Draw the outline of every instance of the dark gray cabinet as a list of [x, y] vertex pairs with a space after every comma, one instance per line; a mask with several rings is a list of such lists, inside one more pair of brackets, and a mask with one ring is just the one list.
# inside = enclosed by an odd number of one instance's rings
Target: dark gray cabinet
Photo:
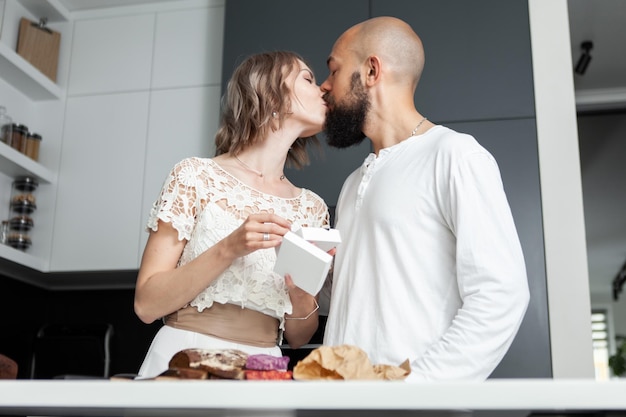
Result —
[[[225, 84], [235, 64], [247, 54], [274, 49], [291, 49], [300, 53], [308, 60], [320, 82], [327, 76], [325, 61], [336, 38], [350, 26], [369, 17], [386, 15], [399, 17], [411, 24], [425, 43], [426, 65], [415, 99], [418, 109], [432, 121], [475, 136], [497, 159], [525, 255], [532, 301], [513, 345], [492, 377], [497, 378], [543, 378], [552, 376], [546, 285], [545, 260], [533, 87], [528, 7], [528, 0], [512, 0], [505, 2], [494, 0], [424, 0], [409, 2], [404, 0], [290, 1], [226, 0], [226, 9], [223, 78]], [[339, 151], [324, 147], [324, 158], [314, 158], [313, 164], [302, 171], [287, 173], [294, 183], [315, 190], [331, 205], [335, 204], [342, 182], [354, 168], [358, 167], [370, 151], [369, 144], [365, 143], [358, 148]]]
[[401, 18], [411, 25], [421, 38], [424, 45], [426, 61], [424, 71], [416, 93], [416, 102], [421, 113], [439, 123], [455, 121], [506, 119], [535, 116], [528, 8], [527, 0], [502, 1], [496, 0], [467, 1], [463, 0], [423, 0], [410, 2], [402, 0], [372, 0], [372, 16], [393, 16]]
[[[313, 69], [318, 84], [322, 83], [328, 75], [326, 60], [336, 38], [349, 26], [369, 17], [368, 0], [327, 0], [305, 1], [275, 0], [268, 1], [250, 0], [227, 0], [225, 10], [225, 22], [222, 84], [224, 89], [230, 75], [238, 63], [249, 54], [280, 49], [295, 51], [301, 55]], [[287, 169], [286, 173], [292, 183], [315, 191], [331, 206], [335, 205], [344, 179], [361, 164], [370, 151], [369, 141], [365, 141], [357, 147], [338, 151], [326, 146], [324, 134], [319, 134], [321, 145], [319, 151], [310, 152], [312, 163], [302, 170]]]

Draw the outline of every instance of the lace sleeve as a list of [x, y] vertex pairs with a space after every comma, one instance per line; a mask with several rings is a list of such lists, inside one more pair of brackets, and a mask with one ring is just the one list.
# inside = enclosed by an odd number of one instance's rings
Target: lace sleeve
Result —
[[330, 214], [329, 210], [327, 206], [323, 201], [320, 208], [320, 213], [322, 221], [322, 226], [325, 227], [331, 227], [330, 220]]
[[324, 200], [320, 196], [313, 192], [307, 189], [308, 197], [309, 202], [305, 204], [307, 213], [308, 220], [307, 225], [313, 227], [330, 227], [330, 215], [328, 207]]
[[158, 231], [158, 220], [165, 222], [169, 222], [178, 232], [178, 240], [189, 240], [194, 227], [197, 207], [198, 193], [198, 184], [201, 167], [198, 159], [194, 158], [189, 158], [181, 161], [174, 166], [166, 178], [160, 194], [157, 200], [153, 203], [147, 224], [147, 230]]

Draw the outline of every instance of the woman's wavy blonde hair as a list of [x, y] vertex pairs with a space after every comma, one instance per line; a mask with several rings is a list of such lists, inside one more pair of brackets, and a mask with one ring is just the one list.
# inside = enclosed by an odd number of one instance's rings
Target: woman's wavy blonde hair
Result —
[[[245, 59], [235, 70], [228, 83], [226, 92], [221, 100], [221, 122], [215, 137], [216, 155], [227, 153], [236, 155], [244, 149], [267, 135], [270, 129], [275, 130], [281, 127], [285, 119], [291, 111], [291, 94], [294, 87], [287, 85], [286, 80], [291, 72], [299, 69], [298, 60], [305, 62], [299, 54], [288, 51], [274, 51], [252, 55]], [[307, 142], [319, 146], [319, 141], [315, 135], [310, 137], [297, 138], [287, 155], [286, 165], [299, 169], [310, 163], [306, 148]], [[279, 113], [277, 119], [272, 116], [273, 112]], [[272, 122], [278, 120], [278, 128]]]

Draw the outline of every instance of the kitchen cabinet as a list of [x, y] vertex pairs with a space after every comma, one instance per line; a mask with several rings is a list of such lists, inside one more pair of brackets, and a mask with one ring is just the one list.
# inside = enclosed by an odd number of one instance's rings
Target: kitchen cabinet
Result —
[[149, 93], [145, 91], [118, 94], [72, 97], [67, 100], [66, 119], [57, 197], [50, 271], [78, 271], [124, 269], [137, 268], [137, 244], [139, 237], [139, 224], [144, 166], [144, 158], [149, 101]]
[[527, 0], [504, 2], [496, 0], [481, 0], [477, 2], [466, 2], [454, 0], [423, 0], [419, 2], [409, 2], [402, 0], [372, 0], [371, 5], [372, 16], [396, 16], [402, 18], [416, 30], [424, 45], [425, 65], [415, 96], [416, 105], [422, 114], [439, 123], [526, 118], [534, 118], [535, 110]]
[[[56, 0], [0, 0], [0, 6], [5, 4], [0, 47], [0, 97], [12, 104], [7, 105], [11, 118], [45, 127], [42, 157], [37, 163], [0, 143], [0, 189], [9, 190], [14, 175], [34, 175], [41, 182], [38, 199], [46, 209], [39, 210], [43, 225], [37, 227], [39, 246], [25, 253], [2, 245], [0, 252], [6, 275], [53, 289], [56, 285], [71, 286], [67, 273], [58, 281], [59, 273], [88, 271], [99, 272], [96, 285], [106, 289], [106, 271], [137, 270], [147, 235], [144, 230], [150, 206], [156, 198], [169, 169], [181, 159], [190, 156], [212, 156], [219, 114], [224, 8], [224, 0], [185, 0], [166, 4], [155, 2], [131, 8], [116, 8], [75, 13], [70, 16]], [[54, 84], [13, 51], [17, 38], [17, 22], [22, 15], [36, 21], [43, 16], [48, 16], [50, 28], [63, 32], [58, 82]]]
[[202, 87], [160, 90], [152, 94], [150, 104], [149, 130], [146, 147], [145, 161], [145, 173], [143, 185], [143, 201], [141, 207], [141, 220], [138, 226], [140, 230], [138, 254], [140, 260], [148, 237], [145, 227], [152, 204], [157, 198], [167, 175], [175, 163], [186, 157], [195, 156], [210, 156], [214, 154], [213, 136], [218, 124], [219, 112], [220, 87], [216, 85]]
[[165, 177], [176, 162], [188, 156], [211, 156], [213, 152], [213, 135], [217, 127], [219, 113], [221, 54], [223, 19], [223, 3], [208, 2], [195, 7], [80, 20], [76, 20], [65, 119], [65, 128], [55, 218], [55, 229], [50, 265], [50, 272], [77, 271], [109, 271], [137, 269], [147, 237], [145, 226], [150, 207], [158, 195]]

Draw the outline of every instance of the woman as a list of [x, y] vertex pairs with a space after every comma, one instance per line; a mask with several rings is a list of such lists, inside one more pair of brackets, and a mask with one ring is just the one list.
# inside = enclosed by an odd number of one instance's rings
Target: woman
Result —
[[328, 208], [322, 199], [311, 191], [293, 186], [283, 173], [286, 163], [300, 168], [309, 162], [305, 147], [308, 142], [318, 142], [314, 135], [321, 131], [325, 119], [326, 105], [312, 72], [299, 55], [291, 52], [277, 51], [250, 56], [237, 67], [229, 82], [222, 104], [221, 124], [216, 135], [216, 156], [212, 158], [187, 158], [175, 165], [165, 182], [159, 198], [153, 206], [148, 223], [150, 235], [145, 248], [136, 284], [135, 313], [147, 324], [163, 317], [165, 324], [156, 335], [139, 372], [141, 378], [156, 376], [166, 370], [170, 359], [178, 351], [188, 348], [235, 348], [252, 354], [263, 353], [281, 357], [280, 345], [283, 333], [290, 347], [298, 347], [308, 342], [318, 326], [317, 303], [315, 298], [294, 285], [290, 276], [280, 277], [272, 271], [276, 257], [275, 248], [292, 225], [321, 227], [329, 224]]

